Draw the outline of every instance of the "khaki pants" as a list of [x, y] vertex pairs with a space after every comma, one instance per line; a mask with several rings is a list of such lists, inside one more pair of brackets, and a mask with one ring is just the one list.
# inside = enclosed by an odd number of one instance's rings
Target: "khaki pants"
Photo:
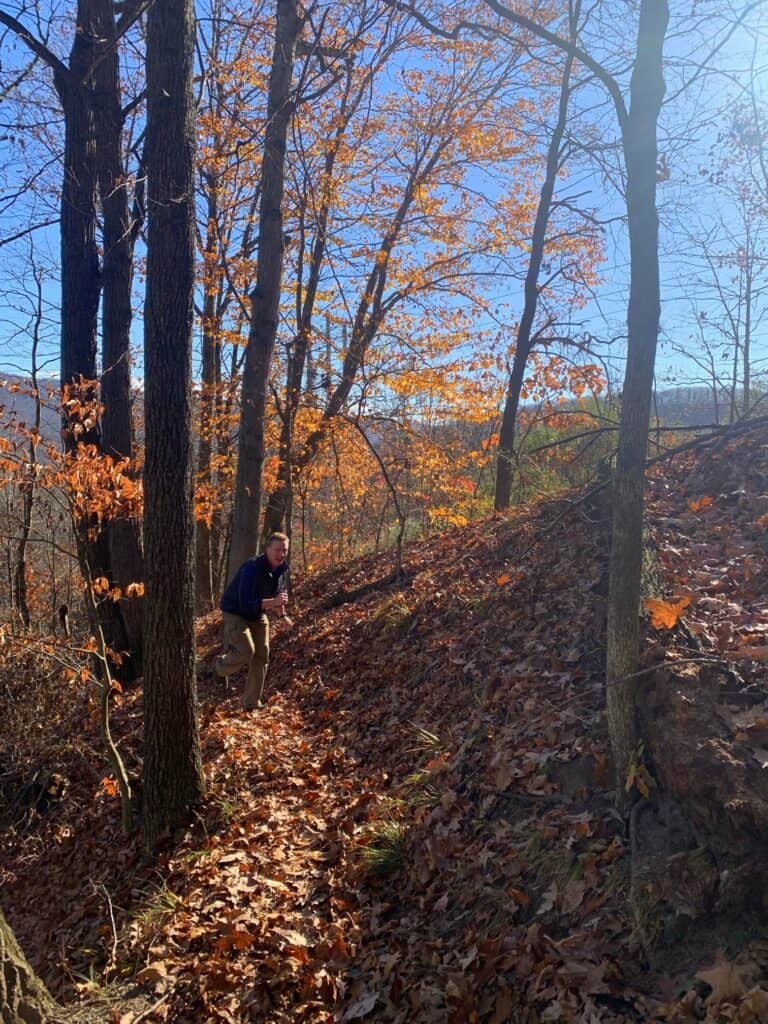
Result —
[[224, 644], [224, 653], [217, 658], [215, 664], [216, 675], [227, 676], [247, 667], [248, 671], [243, 696], [243, 706], [247, 709], [252, 709], [258, 705], [262, 698], [269, 659], [269, 624], [267, 616], [263, 615], [255, 622], [251, 623], [239, 616], [231, 613], [223, 612]]

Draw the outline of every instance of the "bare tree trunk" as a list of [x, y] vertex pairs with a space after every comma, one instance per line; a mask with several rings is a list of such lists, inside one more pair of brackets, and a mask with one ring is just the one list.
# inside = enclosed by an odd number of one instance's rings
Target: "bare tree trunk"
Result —
[[[76, 29], [68, 68], [54, 64], [54, 82], [63, 107], [65, 127], [64, 168], [61, 207], [61, 384], [78, 386], [81, 380], [95, 382], [97, 378], [97, 315], [101, 286], [101, 278], [96, 236], [97, 222], [98, 168], [93, 100], [93, 65], [99, 47], [90, 0], [78, 0]], [[101, 610], [103, 627], [110, 647], [121, 652], [129, 647], [126, 625], [120, 607], [112, 602]], [[89, 560], [94, 576], [112, 577], [108, 533], [100, 528], [90, 545]], [[99, 421], [77, 437], [65, 415], [63, 433], [65, 449], [73, 453], [80, 442], [101, 447], [101, 434]], [[80, 391], [80, 398], [86, 402], [97, 398], [95, 383]]]
[[610, 562], [607, 649], [607, 704], [609, 731], [615, 762], [618, 792], [623, 795], [628, 766], [638, 743], [633, 679], [639, 656], [639, 614], [640, 610], [645, 471], [655, 356], [660, 314], [660, 292], [658, 250], [658, 217], [656, 207], [657, 149], [657, 123], [665, 88], [663, 73], [663, 47], [668, 21], [668, 0], [643, 0], [641, 5], [636, 58], [631, 80], [631, 109], [622, 127], [627, 176], [627, 202], [631, 265], [627, 354], [614, 493], [612, 543]]
[[[202, 375], [200, 401], [200, 437], [198, 445], [197, 479], [212, 486], [211, 471], [214, 434], [218, 427], [216, 423], [217, 399], [220, 384], [220, 344], [218, 335], [220, 322], [217, 312], [217, 292], [209, 281], [204, 281], [205, 293], [202, 316]], [[196, 594], [198, 611], [206, 612], [214, 606], [214, 549], [211, 525], [199, 519], [196, 524]], [[217, 214], [215, 182], [209, 181], [208, 186], [208, 233], [206, 241], [206, 253], [218, 250], [218, 240], [214, 225]]]
[[102, 365], [101, 394], [105, 407], [102, 419], [102, 445], [104, 453], [117, 458], [131, 457], [133, 452], [133, 431], [131, 407], [130, 331], [132, 319], [131, 299], [134, 227], [129, 208], [126, 176], [122, 151], [122, 113], [113, 0], [90, 0], [92, 25], [97, 41], [92, 93], [96, 142], [96, 160], [103, 218], [102, 296]]
[[747, 231], [745, 269], [745, 314], [742, 357], [743, 361], [743, 391], [742, 416], [748, 416], [751, 404], [751, 359], [750, 350], [751, 342], [752, 320], [754, 253], [752, 248], [751, 229], [751, 223]]
[[[267, 501], [263, 534], [265, 538], [275, 531], [285, 530], [291, 536], [291, 518], [293, 497], [294, 447], [294, 425], [300, 402], [305, 364], [309, 364], [313, 315], [327, 243], [327, 229], [333, 192], [332, 185], [334, 169], [345, 127], [343, 123], [337, 129], [336, 138], [324, 157], [323, 188], [315, 234], [310, 252], [308, 280], [300, 310], [299, 326], [291, 348], [291, 355], [288, 361], [286, 387], [280, 443], [277, 483]], [[330, 327], [327, 319], [328, 345], [330, 345]], [[330, 378], [330, 354], [328, 372]], [[347, 96], [350, 89], [347, 81]]]
[[[537, 309], [539, 293], [538, 281], [545, 250], [549, 219], [557, 176], [561, 166], [561, 146], [567, 123], [571, 73], [574, 61], [573, 54], [567, 53], [561, 83], [558, 117], [547, 152], [546, 169], [533, 229], [529, 262], [524, 287], [524, 306], [517, 334], [513, 363], [509, 378], [500, 431], [494, 502], [495, 511], [508, 510], [511, 501], [512, 463], [517, 415], [526, 366], [533, 344], [532, 329]], [[580, 4], [576, 4], [575, 12], [571, 19], [571, 40], [575, 37]]]
[[265, 454], [264, 428], [269, 374], [277, 334], [284, 248], [282, 207], [284, 188], [286, 140], [293, 107], [289, 100], [295, 48], [302, 25], [295, 0], [277, 0], [276, 34], [269, 85], [268, 108], [261, 186], [257, 283], [251, 295], [251, 321], [244, 370], [234, 513], [228, 571], [230, 579], [241, 563], [256, 553], [258, 544], [262, 489], [262, 471]]
[[[11, 583], [12, 606], [19, 616], [25, 629], [30, 627], [30, 616], [27, 598], [27, 572], [26, 555], [31, 529], [35, 490], [37, 466], [36, 444], [30, 439], [28, 449], [28, 461], [21, 486], [22, 510], [22, 519]], [[35, 409], [33, 426], [38, 437], [41, 423], [41, 403], [39, 386], [37, 357], [43, 313], [42, 281], [34, 262], [32, 268], [36, 289], [36, 309], [32, 329], [31, 370], [31, 382]]]
[[[63, 180], [60, 223], [61, 243], [61, 386], [77, 382], [80, 376], [92, 382], [97, 378], [97, 315], [100, 293], [100, 275], [96, 236], [97, 172], [94, 122], [89, 93], [89, 76], [95, 52], [93, 31], [88, 22], [88, 0], [79, 0], [75, 35], [70, 56], [69, 71], [58, 69], [54, 70], [54, 82], [63, 107], [65, 128]], [[76, 439], [65, 425], [65, 445], [70, 450], [76, 449], [78, 441], [99, 444], [98, 426]]]
[[[114, 458], [133, 458], [133, 440], [131, 395], [130, 332], [132, 318], [131, 295], [133, 272], [133, 247], [136, 229], [129, 211], [126, 176], [122, 151], [122, 115], [113, 0], [90, 0], [92, 24], [97, 41], [93, 79], [93, 103], [97, 167], [103, 219], [102, 290], [102, 362], [101, 397], [104, 408], [101, 427], [102, 452]], [[125, 593], [128, 583], [144, 581], [139, 521], [120, 519], [106, 524], [108, 554], [112, 580]], [[122, 598], [118, 608], [130, 658], [130, 667], [134, 676], [141, 675], [142, 598]]]
[[165, 0], [150, 7], [147, 29], [147, 136], [148, 212], [147, 295], [145, 310], [146, 426], [144, 535], [146, 562], [145, 631], [145, 753], [144, 776], [145, 837], [149, 847], [185, 820], [205, 789], [199, 747], [195, 678], [193, 468], [191, 371], [195, 249], [194, 220], [194, 166], [195, 132], [192, 82], [195, 22], [192, 0]]
[[56, 1005], [42, 981], [36, 975], [24, 956], [1, 910], [0, 911], [0, 1024], [51, 1024], [56, 1018]]

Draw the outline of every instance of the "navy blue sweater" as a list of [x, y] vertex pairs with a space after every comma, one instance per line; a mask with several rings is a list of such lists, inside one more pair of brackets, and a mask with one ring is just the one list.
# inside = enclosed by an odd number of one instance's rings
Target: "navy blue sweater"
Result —
[[261, 599], [274, 597], [287, 589], [287, 563], [283, 563], [274, 569], [270, 568], [264, 553], [243, 563], [222, 596], [220, 607], [222, 611], [238, 615], [249, 621], [256, 621], [262, 613]]

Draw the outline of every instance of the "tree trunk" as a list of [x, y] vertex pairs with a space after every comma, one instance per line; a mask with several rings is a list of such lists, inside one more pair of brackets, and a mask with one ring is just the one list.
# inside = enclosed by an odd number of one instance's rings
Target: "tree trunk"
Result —
[[[286, 392], [279, 445], [279, 463], [276, 486], [269, 496], [266, 507], [263, 534], [264, 540], [275, 531], [285, 531], [291, 536], [289, 509], [291, 504], [292, 490], [293, 446], [293, 425], [299, 402], [302, 374], [300, 369], [297, 382], [295, 366], [299, 361], [299, 354], [294, 352], [288, 362]], [[306, 341], [303, 346], [306, 353]]]
[[[512, 459], [514, 447], [516, 420], [525, 371], [533, 343], [532, 330], [537, 309], [539, 293], [538, 283], [541, 266], [544, 256], [549, 219], [557, 176], [560, 169], [561, 145], [566, 126], [570, 93], [570, 79], [574, 58], [572, 54], [566, 54], [561, 85], [558, 118], [548, 147], [545, 176], [542, 186], [533, 230], [530, 255], [524, 289], [524, 307], [517, 334], [514, 359], [509, 379], [499, 439], [494, 505], [496, 512], [508, 509], [511, 501]], [[576, 28], [577, 11], [571, 22], [573, 39]]]
[[743, 347], [743, 390], [742, 413], [744, 417], [749, 415], [751, 404], [751, 357], [750, 353], [752, 326], [753, 278], [755, 253], [752, 246], [751, 219], [746, 231], [745, 276], [745, 313]]
[[[101, 426], [102, 452], [116, 459], [133, 457], [133, 433], [131, 391], [130, 334], [132, 316], [131, 301], [134, 227], [129, 210], [126, 176], [122, 152], [122, 115], [113, 0], [90, 0], [92, 25], [97, 42], [93, 80], [93, 104], [98, 178], [103, 220], [102, 293], [102, 362], [101, 397], [104, 408]], [[143, 562], [140, 539], [140, 523], [135, 520], [116, 520], [105, 525], [112, 581], [124, 591], [130, 583], [143, 581]], [[141, 674], [142, 598], [133, 597], [121, 599], [119, 609], [134, 676]]]
[[[93, 101], [93, 64], [99, 47], [90, 0], [79, 0], [75, 35], [68, 68], [54, 67], [54, 82], [63, 107], [65, 128], [64, 161], [60, 227], [61, 237], [61, 384], [78, 386], [81, 379], [90, 382], [78, 396], [84, 401], [96, 400], [97, 358], [97, 318], [101, 281], [96, 235], [97, 222], [98, 169]], [[109, 647], [122, 652], [130, 646], [121, 607], [106, 601], [101, 607], [102, 622]], [[92, 577], [112, 578], [108, 533], [99, 528], [96, 538], [89, 546], [88, 563]], [[80, 443], [102, 446], [99, 422], [77, 436], [64, 416], [63, 437], [65, 449], [73, 453]]]
[[[221, 324], [217, 309], [218, 290], [214, 280], [203, 280], [205, 296], [202, 317], [202, 374], [199, 417], [200, 423], [200, 433], [197, 468], [198, 478], [204, 484], [213, 485], [211, 468], [214, 437], [219, 428], [216, 422], [217, 400], [220, 384], [220, 344], [219, 335]], [[196, 524], [196, 596], [198, 612], [208, 612], [214, 604], [214, 567], [215, 553], [211, 526], [201, 518]], [[217, 199], [215, 182], [211, 180], [206, 183], [208, 188], [208, 232], [206, 242], [206, 253], [218, 252], [219, 246], [215, 223], [217, 215]]]
[[[77, 382], [80, 376], [94, 382], [97, 375], [97, 314], [100, 292], [100, 275], [96, 236], [97, 173], [94, 123], [87, 82], [95, 51], [93, 31], [88, 23], [87, 0], [79, 0], [75, 36], [70, 56], [69, 74], [56, 70], [53, 78], [63, 107], [65, 128], [63, 181], [61, 203], [61, 386]], [[64, 425], [64, 439], [67, 450], [75, 450], [78, 441], [99, 444], [98, 426], [77, 438]]]
[[[291, 348], [291, 357], [288, 361], [285, 398], [279, 450], [279, 464], [276, 486], [267, 501], [263, 534], [265, 539], [273, 532], [285, 530], [291, 536], [291, 514], [293, 494], [294, 445], [294, 426], [300, 402], [302, 381], [305, 365], [309, 368], [313, 314], [326, 252], [328, 223], [333, 193], [333, 173], [348, 119], [357, 107], [357, 102], [351, 104], [337, 130], [335, 139], [325, 156], [322, 180], [322, 191], [317, 224], [310, 252], [308, 280], [301, 307], [298, 329]], [[330, 379], [330, 357], [327, 371]], [[349, 79], [347, 85], [347, 97], [349, 93]]]
[[627, 176], [627, 199], [631, 268], [627, 353], [614, 492], [612, 541], [610, 564], [607, 648], [607, 705], [609, 730], [616, 768], [618, 793], [623, 794], [627, 771], [638, 741], [633, 674], [638, 668], [645, 469], [656, 348], [660, 314], [660, 293], [658, 251], [658, 217], [656, 208], [657, 122], [664, 94], [663, 47], [668, 20], [667, 0], [642, 0], [636, 58], [631, 80], [631, 109], [622, 127]]
[[[26, 554], [31, 532], [37, 468], [36, 444], [30, 439], [28, 449], [29, 455], [24, 479], [21, 485], [22, 518], [11, 585], [12, 606], [18, 613], [25, 629], [30, 627], [30, 615], [27, 597], [27, 567]], [[33, 267], [37, 301], [32, 331], [32, 346], [30, 356], [31, 383], [35, 409], [33, 425], [35, 431], [39, 434], [41, 419], [41, 400], [38, 376], [38, 361], [37, 357], [43, 316], [42, 293], [42, 281], [36, 267]]]
[[293, 109], [289, 99], [295, 47], [302, 24], [297, 8], [297, 0], [277, 0], [276, 34], [269, 85], [268, 108], [261, 186], [257, 283], [251, 295], [251, 321], [244, 370], [235, 498], [228, 576], [232, 577], [242, 563], [257, 552], [262, 491], [262, 469], [265, 456], [264, 423], [266, 412], [269, 373], [277, 334], [284, 248], [282, 204], [283, 200], [287, 133]]
[[24, 956], [1, 910], [0, 911], [0, 1024], [51, 1024], [56, 1018], [56, 1005], [42, 981], [36, 975]]
[[195, 681], [193, 467], [191, 370], [195, 253], [194, 230], [194, 166], [195, 132], [192, 80], [194, 57], [194, 13], [191, 0], [165, 0], [150, 7], [147, 29], [147, 155], [148, 195], [147, 288], [145, 311], [146, 426], [144, 543], [146, 560], [145, 635], [145, 837], [149, 847], [185, 820], [205, 789], [199, 746]]
[[105, 407], [102, 419], [102, 445], [104, 453], [116, 458], [133, 457], [133, 433], [131, 407], [130, 331], [132, 318], [131, 295], [133, 268], [133, 225], [129, 210], [126, 175], [122, 152], [123, 118], [121, 104], [116, 33], [112, 0], [90, 0], [93, 31], [97, 36], [96, 64], [93, 76], [93, 102], [97, 168], [103, 218], [102, 297], [102, 365], [101, 394]]

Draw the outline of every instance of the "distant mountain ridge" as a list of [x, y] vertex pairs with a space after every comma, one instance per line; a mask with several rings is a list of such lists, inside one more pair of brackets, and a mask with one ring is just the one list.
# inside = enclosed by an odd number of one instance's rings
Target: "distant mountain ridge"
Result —
[[[716, 423], [718, 416], [711, 389], [704, 386], [680, 386], [656, 392], [652, 409], [652, 416], [668, 426], [692, 427]], [[0, 417], [4, 424], [11, 416], [16, 422], [28, 424], [34, 422], [35, 412], [34, 397], [28, 392], [31, 388], [31, 380], [22, 376], [10, 374], [0, 376]], [[45, 440], [58, 442], [60, 435], [60, 423], [57, 398], [58, 380], [47, 376], [40, 383], [43, 405], [41, 423], [41, 432]], [[729, 404], [724, 395], [719, 404], [719, 422], [728, 422]]]
[[[32, 386], [31, 379], [13, 375], [0, 375], [0, 425], [5, 433], [14, 424], [29, 426], [34, 423], [36, 414], [34, 397], [31, 392]], [[44, 441], [58, 442], [62, 430], [58, 408], [58, 380], [47, 377], [39, 382], [42, 404], [40, 430]]]

